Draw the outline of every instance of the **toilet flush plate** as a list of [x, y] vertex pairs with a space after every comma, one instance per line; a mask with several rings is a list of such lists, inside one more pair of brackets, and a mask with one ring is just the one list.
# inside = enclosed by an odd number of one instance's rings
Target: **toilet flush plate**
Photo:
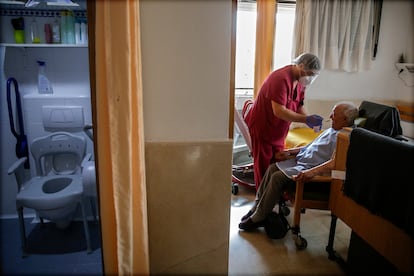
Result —
[[70, 131], [79, 131], [83, 129], [84, 124], [84, 112], [82, 106], [42, 106], [42, 115], [43, 125], [46, 131], [54, 131], [65, 130]]

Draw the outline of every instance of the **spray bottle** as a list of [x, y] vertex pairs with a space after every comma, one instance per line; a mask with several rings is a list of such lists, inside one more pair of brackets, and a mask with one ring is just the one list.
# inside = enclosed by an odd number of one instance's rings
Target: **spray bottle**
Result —
[[45, 67], [46, 63], [43, 61], [38, 60], [37, 62], [39, 66], [38, 71], [38, 90], [40, 94], [52, 94], [53, 92], [52, 88], [48, 79], [45, 73]]

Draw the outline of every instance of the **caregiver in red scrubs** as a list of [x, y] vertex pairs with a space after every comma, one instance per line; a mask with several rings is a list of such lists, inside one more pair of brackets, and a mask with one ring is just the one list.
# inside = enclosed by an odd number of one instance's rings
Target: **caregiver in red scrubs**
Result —
[[286, 157], [282, 150], [284, 149], [285, 141], [291, 122], [300, 122], [305, 123], [311, 128], [321, 126], [323, 118], [317, 115], [313, 115], [307, 116], [303, 109], [306, 87], [310, 85], [318, 75], [321, 68], [320, 62], [318, 57], [309, 53], [304, 53], [295, 58], [291, 65], [286, 66], [274, 71], [267, 77], [262, 85], [254, 102], [249, 100], [244, 104], [243, 111], [244, 118], [249, 128], [252, 144], [252, 154], [254, 162], [254, 178], [257, 191], [264, 174], [270, 163], [286, 159]]

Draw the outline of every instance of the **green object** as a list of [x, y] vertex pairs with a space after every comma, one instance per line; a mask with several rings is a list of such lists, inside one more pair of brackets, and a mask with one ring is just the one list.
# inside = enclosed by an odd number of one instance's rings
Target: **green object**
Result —
[[21, 44], [25, 43], [25, 35], [24, 30], [14, 30], [14, 35], [15, 43]]

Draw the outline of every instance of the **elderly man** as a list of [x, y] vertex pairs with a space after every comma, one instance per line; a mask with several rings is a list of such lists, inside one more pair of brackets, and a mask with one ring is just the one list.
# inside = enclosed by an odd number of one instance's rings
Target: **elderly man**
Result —
[[347, 102], [339, 102], [334, 107], [330, 116], [331, 120], [331, 127], [319, 135], [315, 140], [305, 147], [286, 150], [283, 153], [283, 160], [270, 165], [266, 171], [256, 195], [256, 200], [253, 207], [242, 219], [239, 228], [246, 231], [252, 230], [263, 225], [265, 220], [279, 201], [284, 191], [293, 188], [297, 179], [301, 179], [306, 180], [314, 176], [328, 172], [333, 168], [334, 162], [334, 154], [336, 146], [336, 139], [338, 131], [344, 127], [348, 127], [353, 126], [355, 118], [358, 116], [358, 109], [353, 103]]

